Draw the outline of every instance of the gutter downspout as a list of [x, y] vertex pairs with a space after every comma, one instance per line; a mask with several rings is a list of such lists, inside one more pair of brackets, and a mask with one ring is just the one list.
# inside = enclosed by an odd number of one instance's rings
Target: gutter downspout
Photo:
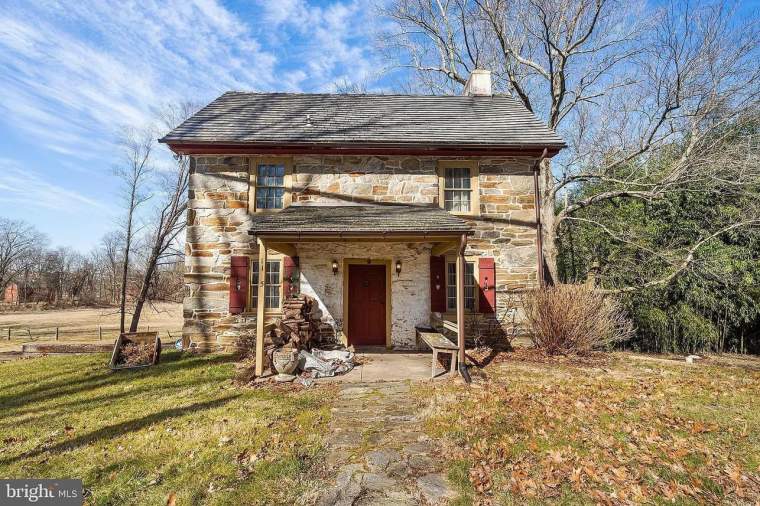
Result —
[[543, 241], [543, 228], [541, 218], [541, 198], [539, 186], [539, 180], [540, 166], [542, 162], [546, 157], [548, 152], [546, 147], [542, 154], [536, 162], [533, 169], [534, 194], [536, 221], [537, 246], [537, 269], [539, 288], [545, 287]]
[[467, 234], [462, 234], [460, 240], [457, 259], [457, 323], [458, 345], [458, 361], [460, 374], [462, 370], [466, 370], [465, 357], [465, 322], [464, 299], [465, 258], [465, 252], [467, 244]]

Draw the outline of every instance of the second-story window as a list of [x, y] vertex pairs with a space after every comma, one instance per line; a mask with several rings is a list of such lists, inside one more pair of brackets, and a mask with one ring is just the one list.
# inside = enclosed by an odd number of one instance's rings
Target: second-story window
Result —
[[280, 164], [261, 164], [257, 166], [256, 183], [256, 209], [282, 209], [284, 206], [285, 184], [285, 166]]
[[470, 169], [465, 167], [446, 167], [444, 174], [444, 207], [447, 211], [458, 212], [470, 212], [472, 208], [472, 193]]

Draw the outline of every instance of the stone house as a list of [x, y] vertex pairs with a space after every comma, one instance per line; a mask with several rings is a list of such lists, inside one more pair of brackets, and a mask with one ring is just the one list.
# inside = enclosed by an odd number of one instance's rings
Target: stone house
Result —
[[240, 332], [256, 328], [262, 345], [265, 323], [279, 316], [284, 298], [299, 291], [319, 301], [322, 321], [346, 344], [415, 348], [415, 326], [427, 324], [432, 313], [448, 321], [464, 336], [464, 321], [472, 315], [498, 322], [508, 295], [539, 283], [536, 199], [540, 159], [554, 156], [565, 143], [512, 97], [492, 95], [489, 71], [474, 71], [462, 96], [350, 95], [227, 92], [161, 139], [176, 153], [191, 156], [185, 278], [189, 291], [184, 303], [184, 336], [206, 350], [230, 347]]

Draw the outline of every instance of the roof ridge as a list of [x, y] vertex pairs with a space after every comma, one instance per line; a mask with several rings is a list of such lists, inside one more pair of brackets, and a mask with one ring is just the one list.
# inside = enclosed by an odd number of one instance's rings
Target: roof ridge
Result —
[[508, 98], [516, 102], [515, 97], [507, 93], [496, 93], [492, 95], [475, 96], [463, 95], [410, 94], [398, 93], [345, 93], [315, 92], [265, 92], [245, 90], [229, 90], [224, 92], [221, 96], [234, 94], [245, 95], [268, 96], [300, 96], [323, 97], [398, 97], [421, 98], [452, 98], [471, 99], [494, 98]]

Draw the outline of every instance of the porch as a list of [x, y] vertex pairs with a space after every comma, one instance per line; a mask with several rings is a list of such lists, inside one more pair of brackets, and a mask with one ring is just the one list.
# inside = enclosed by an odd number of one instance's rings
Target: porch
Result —
[[[444, 290], [443, 280], [431, 279], [430, 258], [447, 254], [456, 258], [456, 318], [446, 326], [456, 334], [459, 358], [464, 364], [465, 260], [464, 255], [470, 228], [466, 222], [438, 208], [409, 206], [292, 206], [280, 212], [255, 216], [250, 234], [255, 236], [259, 253], [257, 261], [258, 283], [251, 288], [259, 301], [267, 300], [269, 258], [282, 258], [282, 298], [302, 293], [317, 301], [323, 320], [333, 326], [337, 338], [345, 345], [383, 347], [387, 349], [410, 351], [417, 347], [414, 327], [431, 323], [431, 292]], [[264, 303], [256, 305], [256, 375], [263, 375], [266, 325], [278, 316], [267, 313]], [[430, 371], [429, 354], [425, 373]], [[443, 291], [438, 296], [447, 296]]]
[[367, 383], [397, 381], [421, 381], [430, 379], [431, 357], [430, 352], [416, 351], [394, 351], [383, 348], [358, 348], [355, 357], [356, 366], [347, 374], [316, 380], [320, 382], [351, 383]]

